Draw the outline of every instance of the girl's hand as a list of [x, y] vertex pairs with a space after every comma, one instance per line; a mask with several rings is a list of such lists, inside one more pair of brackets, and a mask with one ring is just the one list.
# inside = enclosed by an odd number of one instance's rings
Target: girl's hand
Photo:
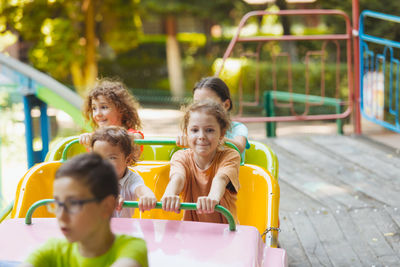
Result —
[[124, 204], [124, 199], [120, 194], [118, 197], [117, 207], [116, 208], [117, 211], [121, 211], [122, 210], [123, 202]]
[[199, 197], [197, 201], [197, 213], [201, 214], [205, 213], [203, 214], [213, 213], [214, 211], [215, 206], [220, 202], [215, 199], [211, 198], [207, 196], [202, 196], [204, 197]]
[[84, 133], [79, 136], [79, 143], [83, 145], [87, 148], [90, 148], [91, 145], [92, 133]]
[[177, 135], [176, 141], [176, 145], [179, 147], [188, 148], [189, 146], [188, 139], [186, 135], [179, 135], [178, 137]]
[[140, 212], [143, 212], [147, 210], [151, 210], [151, 209], [155, 208], [157, 200], [154, 196], [144, 196], [140, 198], [139, 199], [139, 208]]
[[180, 213], [180, 200], [179, 196], [175, 195], [169, 195], [167, 196], [163, 196], [162, 200], [162, 209], [166, 211], [173, 211], [177, 213]]

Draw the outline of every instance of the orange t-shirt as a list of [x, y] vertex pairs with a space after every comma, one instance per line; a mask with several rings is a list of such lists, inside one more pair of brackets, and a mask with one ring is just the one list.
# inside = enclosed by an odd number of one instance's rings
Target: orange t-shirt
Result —
[[[228, 209], [232, 214], [236, 221], [238, 223], [236, 207], [237, 193], [240, 187], [239, 180], [240, 156], [238, 152], [229, 148], [225, 148], [222, 150], [217, 150], [216, 154], [211, 164], [208, 169], [202, 170], [198, 168], [194, 160], [194, 152], [190, 149], [177, 151], [173, 156], [170, 162], [171, 167], [170, 171], [170, 175], [173, 173], [180, 173], [186, 178], [184, 187], [182, 192], [183, 202], [197, 202], [198, 197], [208, 195], [210, 191], [213, 178], [218, 174], [225, 174], [230, 180], [221, 199], [219, 204]], [[199, 214], [195, 211], [190, 211], [186, 210], [184, 213], [183, 220], [190, 221], [212, 222], [219, 223], [227, 223], [227, 221], [223, 215], [218, 212], [216, 212], [209, 214]]]

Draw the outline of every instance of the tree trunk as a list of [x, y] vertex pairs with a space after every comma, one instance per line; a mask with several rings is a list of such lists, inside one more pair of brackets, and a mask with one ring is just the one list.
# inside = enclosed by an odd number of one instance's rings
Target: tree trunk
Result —
[[71, 74], [74, 87], [75, 87], [76, 91], [79, 95], [83, 97], [85, 96], [86, 88], [84, 81], [82, 67], [77, 61], [73, 61], [70, 67]]
[[96, 80], [98, 73], [98, 69], [96, 55], [96, 47], [95, 22], [95, 1], [91, 0], [85, 0], [82, 5], [82, 10], [86, 19], [84, 19], [85, 25], [85, 59], [82, 65], [77, 61], [73, 62], [70, 67], [73, 83], [75, 88], [77, 92], [80, 96], [85, 97], [87, 92], [94, 84]]
[[98, 69], [96, 55], [96, 46], [95, 23], [95, 1], [91, 0], [87, 0], [87, 9], [85, 13], [85, 24], [86, 46], [86, 56], [84, 70], [84, 75], [85, 75], [84, 79], [86, 90], [94, 85], [98, 74]]
[[169, 81], [171, 93], [173, 96], [180, 97], [184, 97], [184, 88], [183, 73], [181, 63], [181, 59], [179, 45], [176, 36], [176, 20], [174, 16], [167, 16], [165, 21], [166, 29], [166, 33], [167, 37], [166, 42], [167, 67], [168, 71]]
[[[298, 60], [297, 50], [296, 43], [295, 41], [283, 41], [282, 44], [283, 51], [288, 52], [290, 55], [292, 62], [297, 62]], [[285, 15], [280, 17], [283, 29], [283, 34], [286, 35], [291, 35], [290, 31], [291, 25], [290, 16]], [[285, 10], [287, 9], [287, 5], [286, 0], [277, 0], [276, 3], [280, 10]]]

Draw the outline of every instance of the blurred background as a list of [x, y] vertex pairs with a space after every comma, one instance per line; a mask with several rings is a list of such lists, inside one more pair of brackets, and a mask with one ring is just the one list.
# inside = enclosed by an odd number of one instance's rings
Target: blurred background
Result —
[[[190, 101], [193, 85], [203, 77], [214, 75], [243, 15], [252, 10], [278, 11], [288, 9], [339, 9], [351, 16], [351, 1], [333, 0], [117, 0], [0, 0], [0, 52], [20, 60], [49, 75], [83, 97], [98, 77], [117, 77], [123, 81], [140, 102], [142, 107], [141, 116], [149, 133], [170, 136], [178, 132], [179, 106]], [[0, 174], [3, 178], [3, 184], [0, 183], [0, 195], [3, 199], [12, 199], [15, 186], [26, 170], [26, 160], [23, 105], [21, 93], [4, 85], [0, 89]], [[270, 16], [250, 20], [243, 30], [241, 36], [268, 36], [342, 33], [345, 28], [343, 21], [333, 16], [278, 17]], [[292, 59], [293, 92], [304, 93], [304, 59], [306, 51], [319, 49], [321, 42], [299, 42], [268, 42], [262, 49], [261, 54], [265, 61], [259, 65], [260, 71], [266, 74], [260, 76], [260, 91], [271, 90], [273, 85], [271, 61], [278, 52], [287, 51]], [[230, 87], [236, 102], [239, 75], [246, 75], [243, 84], [244, 100], [251, 100], [254, 88], [256, 61], [250, 56], [255, 47], [250, 44], [236, 47], [233, 58], [226, 66], [228, 75], [223, 77]], [[48, 113], [50, 117], [51, 135], [53, 142], [62, 137], [76, 135], [83, 130], [66, 114], [50, 104]], [[400, 14], [400, 6], [397, 1], [360, 0], [360, 10], [368, 9], [390, 14]], [[370, 19], [367, 26], [372, 34], [394, 40], [400, 40], [400, 32], [392, 29], [390, 23], [380, 24]], [[333, 96], [335, 92], [335, 57], [326, 64], [326, 96]], [[276, 62], [277, 84], [286, 88], [288, 84], [287, 76], [278, 74], [287, 72], [285, 62]], [[320, 79], [319, 65], [315, 64], [310, 71], [310, 88], [319, 89]], [[340, 90], [346, 95], [347, 83], [345, 60], [338, 65], [341, 71]], [[244, 110], [244, 114], [262, 114], [262, 107], [250, 107]], [[152, 128], [163, 115], [175, 123], [165, 123]], [[39, 117], [33, 109], [34, 126]], [[170, 110], [161, 114], [153, 108]], [[6, 182], [9, 189], [2, 189]], [[278, 111], [283, 116], [286, 111]], [[336, 49], [333, 45], [328, 51]], [[264, 127], [261, 135], [265, 136]]]

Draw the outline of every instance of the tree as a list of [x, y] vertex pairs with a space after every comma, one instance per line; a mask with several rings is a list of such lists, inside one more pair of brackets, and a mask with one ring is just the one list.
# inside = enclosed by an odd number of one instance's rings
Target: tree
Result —
[[[399, 24], [395, 24], [390, 22], [372, 19], [367, 19], [365, 22], [365, 28], [369, 34], [392, 40], [400, 40], [400, 29]], [[361, 13], [364, 10], [370, 10], [387, 14], [398, 15], [400, 12], [400, 6], [398, 1], [391, 1], [369, 0], [359, 0], [359, 9]], [[332, 0], [319, 0], [318, 2], [321, 8], [328, 9], [338, 9], [346, 12], [351, 19], [352, 13], [352, 1]], [[337, 32], [343, 31], [343, 23], [337, 23], [337, 20], [331, 17], [327, 17], [326, 20], [328, 26], [338, 30]]]
[[14, 1], [0, 0], [0, 22], [8, 26], [0, 28], [11, 29], [32, 45], [28, 57], [35, 67], [49, 73], [55, 78], [64, 81], [71, 79], [78, 93], [84, 96], [86, 88], [93, 85], [98, 74], [97, 62], [100, 55], [112, 57], [116, 53], [126, 51], [138, 45], [138, 39], [141, 32], [141, 23], [138, 11], [139, 0], [49, 0], [27, 1]]
[[241, 0], [214, 0], [210, 1], [194, 0], [189, 1], [185, 0], [142, 0], [142, 6], [144, 14], [156, 14], [162, 18], [165, 27], [166, 41], [167, 66], [169, 78], [170, 88], [173, 95], [180, 97], [184, 95], [184, 83], [181, 62], [181, 57], [179, 45], [176, 35], [177, 31], [177, 17], [183, 15], [190, 15], [204, 21], [208, 25], [210, 25], [210, 19], [219, 22], [226, 21], [234, 16], [236, 10], [236, 13], [241, 13], [250, 7]]

